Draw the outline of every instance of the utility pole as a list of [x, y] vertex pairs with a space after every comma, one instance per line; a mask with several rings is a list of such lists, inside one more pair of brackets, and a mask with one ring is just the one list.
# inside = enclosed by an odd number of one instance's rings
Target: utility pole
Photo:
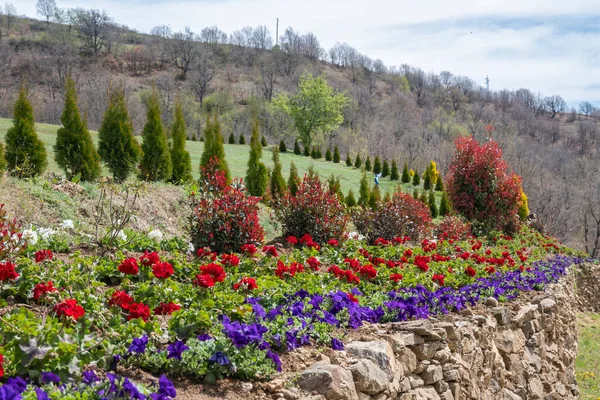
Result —
[[278, 30], [279, 22], [279, 18], [276, 18], [276, 46], [278, 46], [278, 37], [279, 39]]
[[489, 83], [490, 81], [489, 76], [486, 75], [486, 79], [485, 79], [487, 91], [489, 92]]

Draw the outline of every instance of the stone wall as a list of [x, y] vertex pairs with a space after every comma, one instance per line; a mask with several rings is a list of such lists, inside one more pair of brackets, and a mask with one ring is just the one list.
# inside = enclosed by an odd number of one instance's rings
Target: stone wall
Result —
[[281, 389], [273, 385], [270, 391], [277, 397], [288, 399], [368, 400], [405, 399], [423, 400], [482, 399], [578, 399], [578, 389], [574, 372], [574, 362], [577, 350], [573, 280], [572, 274], [541, 293], [524, 293], [518, 300], [500, 304], [492, 297], [483, 304], [460, 314], [449, 314], [437, 319], [421, 320], [365, 327], [353, 334], [353, 340], [347, 343], [343, 351], [328, 351], [309, 367], [290, 378], [296, 388]]
[[600, 264], [583, 263], [578, 266], [576, 272], [576, 281], [575, 285], [579, 311], [590, 312], [600, 312]]

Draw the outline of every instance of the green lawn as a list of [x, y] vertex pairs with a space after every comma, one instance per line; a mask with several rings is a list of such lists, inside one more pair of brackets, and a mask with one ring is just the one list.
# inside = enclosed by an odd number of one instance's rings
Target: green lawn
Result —
[[600, 314], [586, 313], [582, 313], [577, 315], [577, 322], [579, 331], [578, 340], [579, 344], [578, 355], [576, 359], [576, 372], [582, 400], [600, 400]]
[[[280, 155], [285, 178], [287, 179], [291, 162], [295, 163], [301, 177], [312, 165], [323, 180], [333, 174], [340, 179], [344, 194], [352, 189], [357, 200], [358, 200], [361, 173], [358, 169], [346, 166], [343, 160], [339, 165], [323, 160], [314, 160], [309, 157], [300, 156], [288, 152]], [[233, 177], [243, 178], [245, 176], [249, 154], [249, 145], [233, 145], [225, 144], [226, 157]], [[46, 124], [36, 124], [38, 135], [45, 145], [48, 152], [49, 171], [61, 172], [54, 160], [53, 147], [58, 126]], [[200, 142], [188, 141], [186, 146], [191, 155], [194, 172], [194, 176], [198, 178], [199, 170], [199, 164], [204, 144]], [[382, 178], [380, 185], [380, 190], [383, 196], [387, 191], [392, 192], [398, 183], [390, 181], [389, 178]], [[0, 119], [0, 140], [4, 141], [4, 137], [8, 128], [12, 125], [11, 119]], [[271, 152], [271, 146], [263, 151], [263, 161], [268, 167], [272, 167]], [[402, 191], [412, 194], [415, 187], [411, 184], [406, 184], [402, 186]], [[373, 185], [373, 174], [369, 172], [369, 180]], [[96, 132], [92, 133], [96, 141]], [[439, 193], [435, 193], [439, 201]], [[103, 173], [108, 175], [106, 168]], [[341, 158], [345, 160], [345, 155]], [[422, 186], [418, 188], [422, 190]]]

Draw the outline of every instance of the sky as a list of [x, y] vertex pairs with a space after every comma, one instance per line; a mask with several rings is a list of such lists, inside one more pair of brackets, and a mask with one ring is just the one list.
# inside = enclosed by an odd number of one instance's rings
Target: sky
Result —
[[[146, 33], [156, 25], [170, 25], [174, 32], [189, 27], [198, 34], [203, 27], [216, 25], [228, 34], [245, 26], [266, 25], [275, 38], [276, 17], [280, 20], [279, 30], [280, 34], [289, 26], [300, 33], [313, 32], [326, 50], [337, 42], [345, 42], [373, 59], [380, 59], [388, 66], [407, 64], [437, 73], [446, 70], [458, 75], [466, 75], [483, 86], [488, 75], [491, 90], [527, 88], [544, 95], [561, 94], [570, 106], [588, 100], [600, 107], [600, 0], [362, 0], [134, 0], [56, 0], [59, 7], [103, 8], [118, 23]], [[35, 0], [12, 0], [19, 14], [35, 17]]]

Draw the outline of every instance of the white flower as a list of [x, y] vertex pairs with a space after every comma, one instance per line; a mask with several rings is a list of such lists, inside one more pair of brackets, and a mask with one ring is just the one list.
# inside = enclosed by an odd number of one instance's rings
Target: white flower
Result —
[[27, 243], [31, 245], [35, 245], [37, 243], [38, 239], [38, 234], [34, 230], [28, 229], [23, 231], [23, 233], [22, 237]]
[[49, 228], [39, 228], [38, 231], [39, 236], [41, 236], [43, 240], [48, 240], [57, 232]]
[[127, 239], [127, 235], [121, 230], [119, 230], [116, 234], [116, 238], [121, 239], [119, 240], [126, 241]]
[[195, 248], [193, 244], [190, 241], [188, 244], [188, 249], [187, 254], [193, 254], [195, 252]]
[[349, 236], [350, 239], [363, 240], [364, 238], [365, 237], [357, 232], [349, 232], [348, 236]]
[[71, 220], [62, 220], [64, 221], [60, 224], [60, 228], [65, 229], [74, 229], [74, 222]]
[[161, 231], [157, 230], [152, 230], [152, 231], [148, 233], [148, 237], [158, 242], [162, 241], [163, 239], [163, 235]]

